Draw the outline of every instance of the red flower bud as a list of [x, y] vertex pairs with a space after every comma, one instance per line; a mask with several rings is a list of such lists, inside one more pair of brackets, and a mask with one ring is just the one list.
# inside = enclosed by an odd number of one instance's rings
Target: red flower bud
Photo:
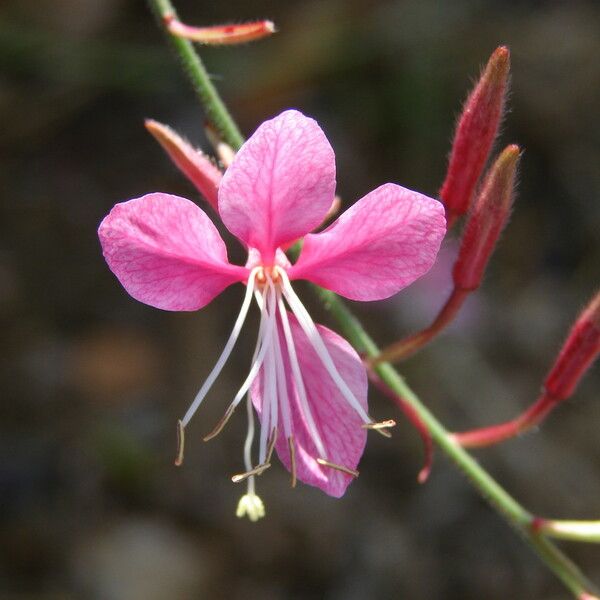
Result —
[[276, 31], [273, 22], [265, 20], [241, 24], [224, 25], [205, 27], [195, 27], [186, 25], [182, 23], [173, 15], [167, 15], [164, 19], [165, 26], [171, 34], [192, 41], [209, 45], [231, 45], [243, 43], [259, 39], [271, 35]]
[[544, 386], [548, 396], [556, 402], [566, 399], [572, 395], [582, 377], [600, 352], [600, 292], [598, 292], [578, 318], [572, 328], [552, 368], [545, 381]]
[[487, 160], [501, 120], [507, 88], [510, 63], [510, 54], [507, 47], [501, 45], [492, 55], [476, 86], [467, 99], [457, 125], [449, 162], [446, 178], [439, 193], [440, 197], [445, 204], [449, 226], [459, 217], [467, 212], [476, 186]]
[[145, 123], [145, 127], [161, 145], [178, 168], [195, 186], [212, 207], [217, 211], [217, 190], [222, 176], [221, 172], [206, 155], [193, 147], [170, 128], [149, 118]]
[[500, 155], [488, 173], [482, 188], [469, 216], [464, 232], [457, 260], [453, 272], [455, 287], [464, 290], [474, 290], [479, 286], [489, 259], [494, 249], [500, 234], [506, 223], [513, 203], [515, 178], [520, 149], [517, 145], [509, 145]]

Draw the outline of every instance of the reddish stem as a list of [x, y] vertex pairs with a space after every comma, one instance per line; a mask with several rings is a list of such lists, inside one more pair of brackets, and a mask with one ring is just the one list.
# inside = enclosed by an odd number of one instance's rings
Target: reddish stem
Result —
[[452, 437], [457, 443], [466, 448], [486, 447], [507, 440], [527, 431], [542, 421], [553, 409], [560, 402], [545, 392], [533, 405], [518, 417], [510, 421], [503, 423], [487, 427], [452, 434]]
[[423, 330], [398, 341], [384, 349], [376, 358], [371, 361], [373, 365], [383, 362], [392, 362], [407, 358], [425, 345], [443, 330], [453, 319], [472, 290], [454, 288], [449, 298], [431, 325]]

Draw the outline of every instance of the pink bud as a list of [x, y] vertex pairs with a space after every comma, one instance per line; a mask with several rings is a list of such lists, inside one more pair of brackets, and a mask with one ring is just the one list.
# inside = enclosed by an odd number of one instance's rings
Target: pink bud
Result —
[[445, 204], [449, 226], [459, 217], [467, 212], [476, 186], [487, 160], [501, 120], [507, 87], [510, 64], [510, 53], [507, 47], [501, 45], [491, 56], [484, 71], [477, 84], [467, 99], [457, 125], [449, 162], [446, 178], [439, 193], [440, 197]]
[[485, 269], [498, 240], [499, 236], [507, 221], [513, 202], [515, 177], [520, 151], [518, 145], [509, 145], [499, 156], [487, 175], [482, 188], [469, 216], [464, 232], [457, 260], [453, 272], [455, 287], [464, 290], [473, 290], [479, 287]]
[[209, 45], [233, 45], [256, 40], [271, 35], [276, 31], [273, 22], [266, 20], [259, 21], [242, 24], [238, 24], [204, 27], [195, 27], [186, 25], [182, 23], [173, 15], [168, 15], [164, 17], [164, 22], [167, 29], [171, 34], [192, 41]]
[[600, 292], [598, 292], [580, 315], [573, 326], [544, 384], [547, 394], [555, 403], [571, 396], [585, 373], [600, 353]]
[[161, 145], [178, 168], [195, 186], [212, 207], [217, 211], [217, 190], [222, 177], [221, 172], [206, 155], [192, 147], [188, 142], [183, 139], [169, 127], [148, 118], [145, 122], [145, 127]]

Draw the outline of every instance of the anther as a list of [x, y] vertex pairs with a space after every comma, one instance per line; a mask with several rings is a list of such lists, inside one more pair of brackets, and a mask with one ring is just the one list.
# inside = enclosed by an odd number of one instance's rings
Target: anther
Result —
[[274, 427], [271, 433], [271, 435], [267, 451], [267, 454], [265, 462], [270, 464], [275, 445], [277, 438], [278, 431], [277, 427]]
[[388, 438], [392, 438], [391, 433], [387, 429], [391, 428], [396, 426], [396, 422], [391, 419], [379, 422], [373, 422], [365, 423], [361, 426], [365, 429], [373, 430]]
[[235, 409], [235, 405], [231, 405], [227, 410], [221, 419], [217, 424], [213, 430], [203, 437], [203, 441], [207, 442], [217, 436], [223, 429], [229, 420], [233, 413]]
[[237, 483], [241, 482], [245, 480], [249, 477], [255, 475], [260, 475], [269, 468], [270, 468], [271, 464], [269, 463], [264, 463], [246, 472], [239, 474], [233, 475], [231, 478], [232, 482]]
[[349, 475], [357, 479], [359, 475], [358, 471], [345, 466], [334, 463], [322, 458], [317, 458], [317, 463], [323, 466], [327, 466], [328, 467], [339, 471]]
[[289, 453], [290, 457], [291, 469], [291, 487], [294, 488], [296, 487], [297, 479], [296, 465], [295, 452], [295, 445], [293, 435], [288, 438]]
[[177, 426], [177, 454], [174, 462], [175, 466], [181, 466], [183, 462], [184, 456], [185, 432], [184, 426], [182, 421], [178, 419]]

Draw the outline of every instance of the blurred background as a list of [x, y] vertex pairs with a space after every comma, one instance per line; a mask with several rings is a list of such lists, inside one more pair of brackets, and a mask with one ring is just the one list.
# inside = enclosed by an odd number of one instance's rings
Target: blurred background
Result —
[[[375, 391], [370, 392], [373, 415], [400, 419], [392, 440], [370, 435], [359, 478], [340, 501], [304, 486], [291, 491], [284, 468], [274, 468], [258, 482], [268, 517], [256, 524], [234, 518], [234, 511], [241, 492], [227, 477], [241, 468], [245, 417], [240, 413], [218, 439], [205, 445], [200, 438], [216, 422], [239, 385], [255, 341], [256, 314], [232, 359], [189, 431], [185, 466], [174, 469], [175, 425], [220, 353], [242, 299], [236, 286], [198, 314], [165, 313], [137, 303], [124, 292], [103, 261], [95, 230], [114, 203], [159, 190], [199, 199], [142, 126], [146, 116], [168, 123], [206, 150], [201, 109], [143, 2], [128, 0], [4, 0], [0, 9], [0, 350], [0, 457], [0, 597], [8, 600], [367, 599], [567, 599], [566, 591], [439, 453], [429, 482], [421, 487], [415, 480], [423, 458], [418, 436]], [[468, 89], [496, 45], [510, 45], [513, 69], [510, 109], [497, 147], [514, 141], [525, 147], [516, 209], [482, 288], [439, 342], [401, 366], [411, 385], [449, 428], [462, 429], [508, 419], [532, 402], [572, 320], [599, 285], [600, 235], [600, 4], [590, 1], [423, 0], [389, 1], [346, 0], [205, 2], [178, 0], [182, 20], [200, 25], [271, 17], [281, 31], [271, 38], [248, 46], [201, 51], [207, 65], [245, 133], [286, 107], [296, 107], [318, 119], [337, 151], [339, 192], [347, 206], [382, 182], [393, 181], [435, 196], [443, 179], [454, 121]], [[600, 369], [590, 372], [575, 397], [535, 433], [476, 454], [490, 472], [533, 512], [558, 518], [600, 517]], [[427, 324], [448, 294], [455, 241], [449, 238], [432, 273], [392, 301], [355, 306], [368, 328], [382, 345]], [[600, 548], [570, 544], [567, 549], [593, 579], [600, 581]], [[318, 321], [336, 327], [305, 290], [299, 290]]]

